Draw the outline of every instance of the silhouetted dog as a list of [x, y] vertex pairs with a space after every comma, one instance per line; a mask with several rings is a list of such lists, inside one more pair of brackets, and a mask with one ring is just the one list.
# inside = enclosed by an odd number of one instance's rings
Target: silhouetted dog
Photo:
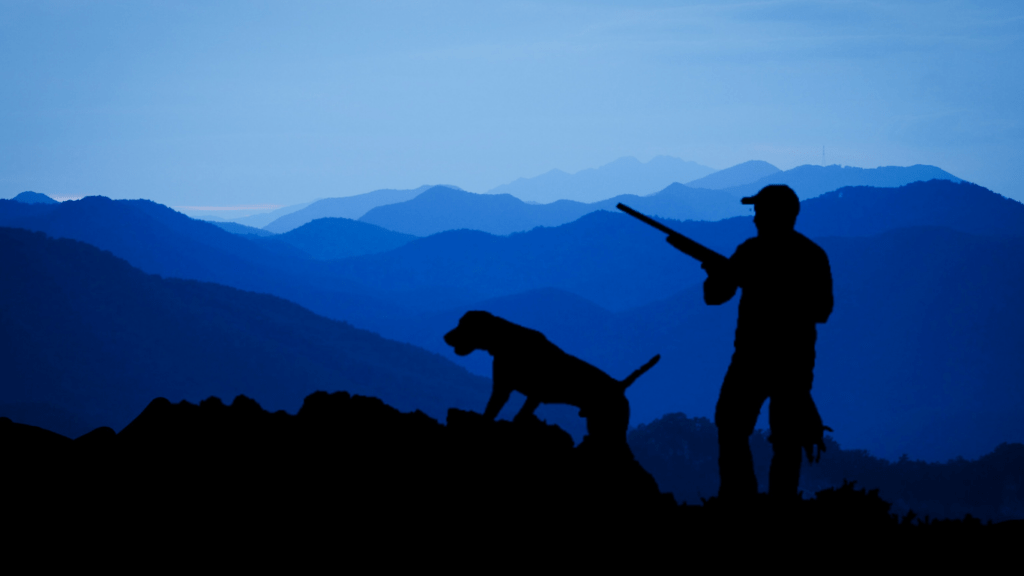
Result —
[[625, 442], [629, 419], [629, 405], [624, 392], [637, 378], [657, 363], [661, 355], [656, 356], [621, 382], [616, 380], [597, 368], [564, 352], [546, 339], [542, 333], [512, 323], [484, 311], [469, 311], [461, 318], [457, 327], [445, 335], [445, 342], [453, 347], [456, 354], [464, 356], [479, 348], [493, 355], [493, 390], [484, 413], [485, 418], [494, 419], [508, 400], [512, 390], [522, 392], [528, 399], [514, 419], [518, 420], [531, 416], [540, 403], [562, 403], [580, 407], [580, 416], [587, 418], [588, 435], [595, 440]]

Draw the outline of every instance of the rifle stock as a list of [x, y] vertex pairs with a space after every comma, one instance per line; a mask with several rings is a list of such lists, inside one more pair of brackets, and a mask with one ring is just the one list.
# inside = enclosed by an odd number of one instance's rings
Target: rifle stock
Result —
[[616, 207], [622, 211], [661, 231], [669, 235], [669, 242], [676, 248], [695, 259], [703, 263], [720, 262], [729, 260], [726, 257], [702, 245], [643, 214], [638, 212], [620, 202]]

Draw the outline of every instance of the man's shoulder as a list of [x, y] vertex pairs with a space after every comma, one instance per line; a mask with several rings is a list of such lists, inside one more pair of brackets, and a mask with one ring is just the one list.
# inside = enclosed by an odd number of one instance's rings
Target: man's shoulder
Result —
[[759, 236], [755, 236], [748, 239], [743, 242], [737, 247], [737, 251], [777, 250], [781, 249], [794, 248], [805, 250], [814, 250], [824, 252], [817, 244], [799, 232], [792, 231], [791, 235], [782, 235], [766, 238]]
[[734, 258], [738, 255], [742, 258], [758, 258], [762, 255], [781, 251], [803, 255], [805, 257], [827, 261], [827, 254], [823, 248], [799, 232], [793, 231], [791, 236], [784, 236], [768, 239], [758, 236], [747, 239], [737, 247]]
[[822, 256], [826, 256], [825, 250], [816, 243], [799, 232], [794, 231], [794, 235], [797, 243], [801, 246], [801, 248], [810, 252], [813, 252]]

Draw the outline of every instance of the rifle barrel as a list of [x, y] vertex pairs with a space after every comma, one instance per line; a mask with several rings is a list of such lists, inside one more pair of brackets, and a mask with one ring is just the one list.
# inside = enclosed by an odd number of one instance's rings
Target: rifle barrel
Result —
[[638, 212], [627, 206], [619, 202], [616, 207], [620, 210], [660, 230], [661, 231], [671, 235], [680, 235], [679, 233], [643, 214]]
[[728, 260], [726, 257], [696, 242], [647, 216], [638, 212], [620, 202], [616, 207], [626, 213], [669, 235], [672, 239], [672, 245], [681, 251], [690, 256], [703, 263], [711, 261], [717, 261]]

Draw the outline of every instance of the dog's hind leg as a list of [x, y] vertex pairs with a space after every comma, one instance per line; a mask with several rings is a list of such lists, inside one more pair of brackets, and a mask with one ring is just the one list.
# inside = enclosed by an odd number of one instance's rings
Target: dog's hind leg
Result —
[[514, 421], [520, 421], [532, 417], [534, 412], [538, 407], [541, 401], [528, 397], [520, 410], [514, 418]]

